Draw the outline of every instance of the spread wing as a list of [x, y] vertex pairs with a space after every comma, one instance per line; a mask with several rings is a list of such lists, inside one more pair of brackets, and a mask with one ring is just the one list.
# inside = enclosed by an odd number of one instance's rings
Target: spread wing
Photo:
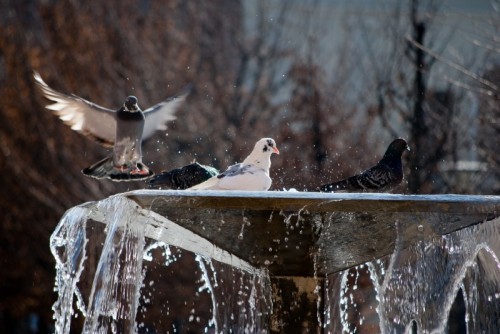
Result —
[[34, 78], [36, 83], [40, 88], [45, 97], [56, 103], [46, 106], [46, 108], [53, 111], [62, 121], [76, 131], [81, 133], [103, 145], [108, 147], [114, 144], [116, 132], [116, 126], [115, 111], [102, 107], [75, 95], [67, 95], [56, 91], [47, 85], [42, 79], [39, 73], [34, 72]]
[[193, 87], [189, 86], [184, 89], [177, 95], [169, 98], [143, 111], [145, 118], [145, 123], [143, 133], [143, 139], [146, 139], [152, 136], [156, 131], [161, 130], [166, 130], [166, 123], [176, 118], [175, 114], [178, 109], [185, 100], [187, 96], [190, 92]]

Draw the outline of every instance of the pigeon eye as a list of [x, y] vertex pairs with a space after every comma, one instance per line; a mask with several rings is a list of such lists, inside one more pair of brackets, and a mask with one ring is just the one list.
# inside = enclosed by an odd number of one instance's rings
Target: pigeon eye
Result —
[[267, 152], [269, 150], [267, 145], [265, 145], [263, 149], [263, 152]]

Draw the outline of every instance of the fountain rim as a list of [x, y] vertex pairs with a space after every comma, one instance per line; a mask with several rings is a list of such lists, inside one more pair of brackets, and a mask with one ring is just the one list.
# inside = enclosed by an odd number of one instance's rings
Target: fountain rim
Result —
[[[296, 252], [293, 248], [283, 251], [283, 257], [292, 260], [274, 261], [265, 267], [275, 276], [300, 276], [309, 277], [314, 274], [312, 266], [304, 266], [314, 253], [329, 261], [319, 261], [328, 265], [317, 270], [322, 273], [333, 273], [369, 261], [389, 255], [389, 248], [397, 242], [403, 248], [415, 242], [448, 234], [461, 229], [500, 218], [500, 196], [466, 195], [411, 195], [389, 194], [338, 194], [272, 191], [261, 192], [152, 190], [136, 190], [112, 196], [97, 202], [88, 202], [81, 205], [90, 209], [90, 219], [105, 222], [107, 216], [99, 207], [104, 203], [118, 197], [125, 198], [139, 208], [141, 219], [140, 224], [151, 230], [145, 234], [152, 239], [159, 240], [158, 235], [162, 230], [171, 231], [178, 225], [187, 230], [185, 234], [197, 244], [207, 239], [215, 248], [201, 252], [193, 245], [177, 244], [179, 238], [160, 240], [169, 244], [209, 256], [222, 250], [243, 261], [243, 268], [261, 268], [269, 258], [267, 247], [256, 249], [252, 246], [261, 239], [274, 248], [273, 242], [285, 234], [288, 229], [286, 219], [294, 219], [310, 225], [313, 229], [306, 229], [308, 236]], [[244, 226], [239, 218], [233, 224], [225, 225], [235, 217], [244, 217], [251, 220], [254, 228], [245, 230], [246, 236], [244, 245], [236, 239]], [[328, 262], [343, 252], [354, 254], [351, 260], [340, 263]], [[283, 224], [269, 224], [271, 217], [283, 217]], [[178, 219], [184, 215], [201, 219], [200, 224], [196, 224], [190, 219]], [[397, 241], [398, 235], [404, 235], [402, 243]], [[360, 225], [356, 223], [358, 218], [365, 222]]]
[[470, 195], [452, 194], [430, 195], [413, 195], [378, 193], [332, 193], [281, 191], [205, 191], [167, 190], [136, 190], [116, 195], [125, 196], [135, 201], [143, 208], [153, 208], [162, 198], [161, 205], [180, 207], [215, 208], [262, 210], [282, 210], [289, 211], [308, 210], [320, 212], [429, 212], [472, 214], [470, 213], [486, 213], [498, 216], [500, 212], [500, 196], [490, 195]]

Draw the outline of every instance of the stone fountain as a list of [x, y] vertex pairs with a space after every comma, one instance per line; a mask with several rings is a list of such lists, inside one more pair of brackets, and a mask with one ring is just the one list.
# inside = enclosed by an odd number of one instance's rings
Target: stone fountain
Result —
[[292, 192], [252, 192], [140, 190], [116, 195], [100, 201], [86, 203], [68, 210], [52, 235], [51, 248], [56, 260], [56, 289], [59, 297], [53, 307], [57, 333], [83, 332], [88, 333], [495, 333], [500, 332], [500, 196], [356, 194], [335, 194]]

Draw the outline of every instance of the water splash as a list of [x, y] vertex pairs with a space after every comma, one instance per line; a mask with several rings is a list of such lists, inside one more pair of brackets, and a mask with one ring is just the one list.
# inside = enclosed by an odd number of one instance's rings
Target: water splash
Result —
[[[137, 309], [139, 304], [139, 293], [142, 282], [142, 264], [145, 240], [145, 229], [139, 224], [134, 223], [138, 220], [138, 210], [126, 198], [116, 197], [115, 201], [103, 202], [101, 212], [111, 213], [105, 217], [107, 221], [107, 235], [96, 271], [89, 298], [89, 307], [83, 328], [85, 333], [131, 333], [136, 332], [136, 325], [135, 321]], [[122, 210], [115, 210], [118, 206]]]
[[270, 313], [272, 308], [272, 303], [270, 299], [270, 281], [268, 273], [251, 273], [238, 271], [233, 268], [220, 268], [221, 264], [217, 264], [209, 258], [197, 255], [196, 260], [201, 272], [200, 282], [203, 283], [198, 287], [198, 292], [208, 292], [211, 302], [211, 316], [206, 327], [204, 329], [204, 333], [267, 333], [266, 326], [266, 320]]
[[[301, 214], [305, 214], [306, 215], [310, 213], [307, 211], [307, 207], [303, 207], [296, 212], [286, 212], [282, 210], [278, 214], [284, 218], [284, 222], [287, 227], [288, 228], [292, 230], [299, 227], [300, 226], [300, 222], [304, 221], [304, 219]], [[292, 218], [296, 217], [296, 219], [295, 224], [293, 224], [292, 219]]]
[[[217, 323], [218, 313], [217, 300], [214, 292], [214, 288], [217, 284], [216, 272], [214, 268], [211, 260], [196, 254], [196, 260], [201, 270], [201, 278], [203, 285], [197, 290], [200, 292], [206, 290], [210, 294], [212, 303], [212, 317], [209, 321], [208, 325], [211, 327], [214, 326], [215, 333], [219, 333], [218, 328], [218, 321]], [[209, 275], [207, 268], [207, 264], [210, 268], [213, 275]], [[208, 331], [208, 327], [204, 329], [206, 334]], [[214, 281], [214, 283], [211, 282], [211, 276]]]
[[239, 232], [238, 238], [239, 240], [243, 240], [244, 236], [244, 233], [245, 227], [250, 226], [251, 226], [251, 223], [249, 219], [244, 215], [244, 211], [242, 214], [242, 220], [240, 234]]
[[176, 261], [177, 261], [177, 257], [173, 255], [172, 251], [169, 245], [164, 242], [158, 241], [159, 242], [154, 242], [145, 248], [143, 258], [144, 260], [152, 262], [153, 258], [152, 251], [156, 249], [161, 249], [163, 250], [162, 254], [164, 259], [164, 266], [168, 266]]
[[[440, 237], [420, 241], [404, 249], [397, 246], [403, 243], [396, 242], [395, 252], [388, 258], [375, 260], [342, 272], [338, 276], [340, 283], [338, 290], [339, 306], [329, 312], [338, 314], [342, 333], [352, 333], [363, 332], [363, 326], [368, 321], [378, 326], [380, 333], [413, 333], [414, 329], [419, 333], [446, 333], [451, 309], [458, 294], [462, 294], [466, 308], [464, 322], [468, 329], [468, 333], [483, 332], [496, 332], [499, 328], [500, 303], [495, 296], [500, 296], [500, 262], [498, 256], [500, 252], [500, 244], [497, 239], [500, 234], [500, 219], [471, 227]], [[354, 297], [362, 276], [368, 277], [371, 283], [364, 284], [363, 297]], [[364, 309], [360, 309], [360, 301], [364, 298]], [[371, 305], [375, 307], [376, 313], [370, 312]], [[367, 297], [370, 293], [375, 293], [371, 299]], [[332, 324], [329, 329], [335, 328]], [[335, 314], [330, 316], [335, 319]]]
[[[273, 306], [269, 297], [270, 283], [268, 270], [255, 269], [247, 263], [210, 243], [204, 239], [156, 214], [138, 207], [136, 203], [123, 196], [117, 196], [98, 202], [93, 202], [68, 210], [51, 237], [51, 249], [56, 260], [56, 290], [59, 296], [53, 307], [56, 321], [56, 333], [69, 333], [74, 330], [71, 325], [74, 304], [83, 316], [83, 333], [148, 333], [160, 331], [182, 332], [186, 330], [211, 332], [256, 333], [264, 326]], [[193, 286], [198, 285], [189, 298], [184, 301], [165, 296], [165, 278], [175, 278], [175, 265], [186, 270], [191, 258], [196, 268], [191, 273]], [[211, 303], [211, 316], [206, 311], [208, 305], [198, 304], [206, 299]], [[183, 289], [190, 286], [188, 282], [173, 279], [172, 284], [178, 281]], [[242, 224], [248, 225], [250, 220], [242, 218]], [[152, 314], [163, 314], [162, 318], [153, 318]], [[93, 256], [89, 262], [87, 253]]]
[[56, 332], [63, 334], [70, 333], [71, 325], [71, 318], [74, 313], [73, 306], [73, 297], [76, 296], [78, 309], [86, 316], [86, 308], [82, 295], [77, 286], [84, 267], [84, 263], [86, 258], [86, 223], [89, 210], [82, 207], [76, 207], [67, 211], [57, 226], [50, 239], [50, 249], [56, 261], [56, 278], [55, 289], [58, 293], [58, 298], [53, 307]]

